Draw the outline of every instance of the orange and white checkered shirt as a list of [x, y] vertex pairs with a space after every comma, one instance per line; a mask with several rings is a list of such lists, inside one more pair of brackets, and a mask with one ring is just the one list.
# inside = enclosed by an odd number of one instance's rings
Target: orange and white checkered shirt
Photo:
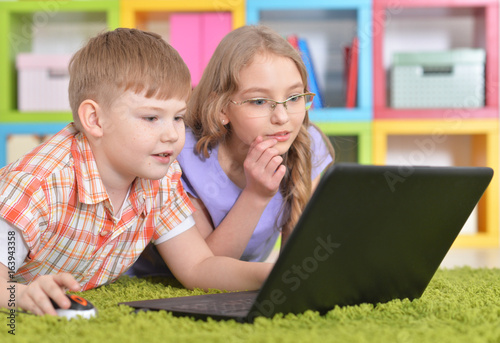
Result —
[[181, 170], [176, 160], [172, 163], [166, 176], [159, 180], [136, 179], [132, 185], [128, 197], [123, 205], [121, 218], [114, 218], [112, 208], [87, 139], [83, 134], [76, 131], [70, 123], [50, 140], [15, 162], [0, 170], [0, 217], [21, 231], [29, 250], [28, 257], [14, 275], [16, 281], [29, 285], [37, 276], [67, 272], [72, 274], [85, 290], [114, 281], [132, 265], [150, 241], [165, 240], [192, 226], [194, 222], [191, 216], [194, 209], [180, 182]]

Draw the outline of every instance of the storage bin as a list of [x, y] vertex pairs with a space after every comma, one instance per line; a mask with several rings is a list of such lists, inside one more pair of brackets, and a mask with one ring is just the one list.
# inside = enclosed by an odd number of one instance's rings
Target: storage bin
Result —
[[393, 57], [393, 65], [391, 75], [391, 107], [396, 108], [475, 108], [484, 107], [485, 100], [484, 91], [484, 79], [485, 51], [481, 49], [458, 49], [449, 51], [435, 52], [405, 53], [396, 53]]
[[68, 95], [69, 76], [68, 67], [71, 55], [51, 55], [29, 54], [18, 54], [16, 60], [16, 65], [18, 73], [18, 110], [23, 112], [32, 111], [70, 111]]

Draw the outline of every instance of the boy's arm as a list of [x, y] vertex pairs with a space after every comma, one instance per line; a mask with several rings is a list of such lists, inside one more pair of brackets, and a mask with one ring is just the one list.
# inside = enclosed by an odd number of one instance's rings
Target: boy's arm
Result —
[[70, 304], [61, 287], [65, 286], [77, 291], [80, 287], [70, 275], [47, 276], [43, 276], [38, 279], [29, 286], [18, 283], [12, 277], [25, 259], [28, 253], [28, 247], [21, 233], [15, 226], [0, 218], [0, 307], [5, 307], [10, 309], [19, 308], [30, 311], [36, 314], [43, 314], [47, 313], [55, 315], [56, 313], [48, 297], [49, 296], [53, 299], [63, 308], [68, 308]]
[[158, 250], [166, 263], [177, 279], [187, 288], [200, 288], [207, 290], [210, 288], [232, 291], [241, 290], [254, 290], [259, 289], [271, 270], [273, 264], [265, 263], [246, 262], [227, 257], [219, 256], [214, 256], [203, 238], [195, 227], [192, 228], [162, 243], [157, 245]]
[[61, 308], [66, 309], [70, 307], [70, 302], [65, 295], [65, 288], [75, 291], [80, 290], [80, 286], [73, 276], [67, 273], [63, 273], [54, 275], [47, 275], [39, 277], [32, 283], [28, 286], [15, 282], [11, 282], [8, 269], [4, 264], [0, 263], [0, 307], [11, 309], [20, 308], [38, 315], [48, 314], [57, 315], [50, 301], [49, 297], [53, 299]]

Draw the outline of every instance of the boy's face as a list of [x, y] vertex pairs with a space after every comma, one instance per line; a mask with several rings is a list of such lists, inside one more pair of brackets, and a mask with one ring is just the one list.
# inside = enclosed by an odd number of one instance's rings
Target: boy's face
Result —
[[185, 137], [184, 117], [186, 109], [186, 100], [176, 99], [161, 100], [154, 98], [147, 98], [141, 94], [137, 94], [131, 91], [127, 91], [114, 101], [109, 110], [103, 116], [103, 130], [100, 159], [98, 165], [101, 173], [105, 172], [110, 177], [132, 182], [136, 177], [156, 180], [165, 176], [170, 165], [177, 157], [184, 145]]

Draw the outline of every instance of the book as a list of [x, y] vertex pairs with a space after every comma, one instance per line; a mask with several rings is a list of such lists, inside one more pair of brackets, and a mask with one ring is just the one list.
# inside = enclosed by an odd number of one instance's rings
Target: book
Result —
[[354, 36], [351, 46], [344, 49], [345, 55], [345, 60], [346, 94], [346, 108], [352, 108], [356, 107], [357, 90], [358, 76], [358, 65], [359, 47], [358, 38]]
[[297, 37], [297, 46], [302, 58], [306, 68], [308, 76], [309, 91], [316, 94], [313, 100], [313, 104], [312, 109], [318, 109], [323, 108], [323, 103], [321, 93], [316, 79], [316, 75], [313, 63], [307, 42], [304, 38]]
[[296, 35], [288, 35], [286, 38], [289, 43], [297, 50], [299, 50], [298, 41], [298, 36]]

